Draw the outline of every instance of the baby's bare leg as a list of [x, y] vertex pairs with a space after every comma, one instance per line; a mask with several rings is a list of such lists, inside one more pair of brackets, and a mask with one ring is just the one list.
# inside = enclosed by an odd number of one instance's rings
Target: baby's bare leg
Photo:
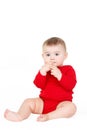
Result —
[[59, 103], [55, 111], [51, 112], [47, 114], [43, 114], [39, 116], [37, 120], [40, 121], [45, 121], [58, 118], [66, 118], [70, 117], [74, 115], [76, 111], [76, 107], [75, 104], [71, 103], [73, 102], [67, 101], [63, 101], [65, 102], [61, 102], [60, 105]]
[[15, 112], [8, 110], [5, 111], [4, 116], [5, 118], [11, 121], [15, 121], [15, 122], [24, 120], [25, 119], [29, 117], [31, 113], [41, 114], [43, 109], [43, 103], [42, 99], [38, 98], [29, 98], [31, 99], [26, 99], [23, 103], [18, 111], [19, 112]]

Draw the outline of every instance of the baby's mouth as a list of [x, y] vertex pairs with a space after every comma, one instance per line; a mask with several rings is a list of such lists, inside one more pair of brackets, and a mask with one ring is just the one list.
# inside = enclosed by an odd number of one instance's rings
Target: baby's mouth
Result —
[[55, 65], [56, 63], [57, 62], [52, 62], [52, 65]]

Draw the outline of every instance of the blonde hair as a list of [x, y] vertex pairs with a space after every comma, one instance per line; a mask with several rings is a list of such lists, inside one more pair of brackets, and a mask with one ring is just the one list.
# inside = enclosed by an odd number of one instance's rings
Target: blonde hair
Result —
[[48, 46], [59, 45], [59, 44], [63, 46], [66, 52], [66, 47], [65, 42], [60, 38], [56, 37], [52, 37], [48, 39], [43, 43], [42, 49], [43, 48], [45, 47], [43, 46]]

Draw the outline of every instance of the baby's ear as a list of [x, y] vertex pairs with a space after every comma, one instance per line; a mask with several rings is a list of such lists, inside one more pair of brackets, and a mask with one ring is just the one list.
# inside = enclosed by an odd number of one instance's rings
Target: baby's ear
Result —
[[68, 57], [68, 53], [66, 51], [65, 55], [65, 59]]

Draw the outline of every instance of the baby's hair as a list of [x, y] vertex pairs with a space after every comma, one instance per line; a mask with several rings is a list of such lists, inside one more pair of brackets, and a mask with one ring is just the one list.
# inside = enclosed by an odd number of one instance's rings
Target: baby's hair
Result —
[[66, 47], [65, 42], [60, 38], [56, 37], [52, 37], [48, 39], [44, 42], [42, 47], [44, 48], [44, 46], [48, 46], [59, 45], [59, 44], [63, 46], [66, 52]]

